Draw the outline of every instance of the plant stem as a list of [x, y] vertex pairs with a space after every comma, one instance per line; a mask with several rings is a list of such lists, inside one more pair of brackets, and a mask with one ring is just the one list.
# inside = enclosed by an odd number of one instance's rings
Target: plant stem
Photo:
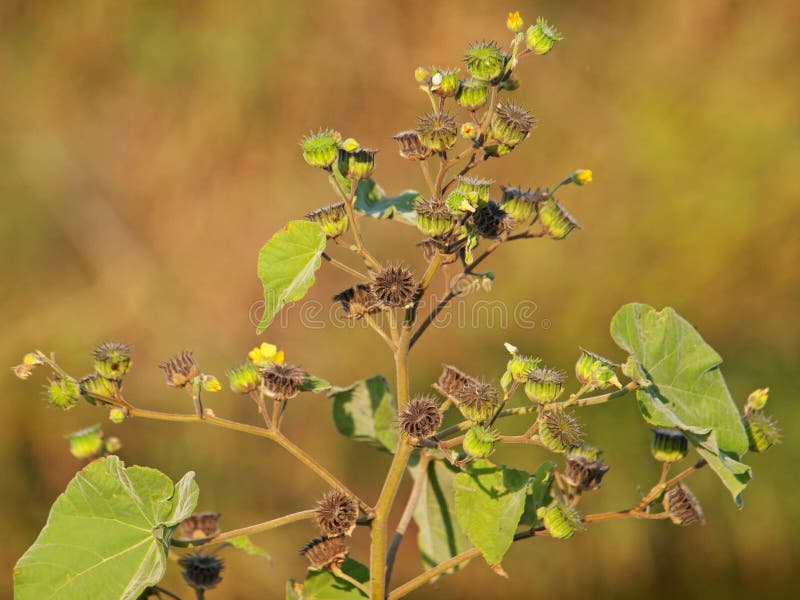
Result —
[[371, 314], [364, 314], [364, 318], [369, 325], [384, 341], [393, 352], [395, 350], [396, 346], [395, 342], [389, 337], [385, 331], [374, 319]]
[[323, 252], [321, 256], [325, 260], [335, 267], [341, 270], [362, 280], [366, 281], [370, 280], [368, 276], [355, 269], [354, 269]]
[[415, 577], [402, 585], [394, 589], [388, 596], [388, 600], [395, 600], [406, 595], [420, 587], [433, 578], [466, 561], [481, 555], [477, 548], [473, 547], [447, 560]]
[[208, 546], [226, 542], [237, 537], [259, 533], [273, 529], [292, 523], [303, 520], [313, 519], [317, 513], [314, 509], [310, 509], [297, 512], [264, 522], [233, 530], [221, 533], [217, 535], [204, 538], [194, 539], [173, 539], [171, 545], [178, 547], [183, 547], [190, 548], [200, 546]]
[[357, 189], [358, 181], [351, 181], [351, 188], [349, 196], [344, 192], [335, 177], [331, 174], [331, 182], [343, 199], [349, 222], [352, 230], [357, 252], [368, 266], [377, 270], [381, 268], [380, 264], [366, 249], [362, 240], [358, 222], [355, 215], [354, 206], [355, 196]]
[[334, 564], [331, 568], [332, 573], [338, 578], [348, 582], [359, 590], [366, 595], [368, 595], [369, 591], [366, 586], [357, 580], [342, 571], [340, 567]]
[[430, 171], [425, 161], [419, 161], [420, 167], [431, 194], [432, 196], [436, 196], [435, 186], [430, 174]]

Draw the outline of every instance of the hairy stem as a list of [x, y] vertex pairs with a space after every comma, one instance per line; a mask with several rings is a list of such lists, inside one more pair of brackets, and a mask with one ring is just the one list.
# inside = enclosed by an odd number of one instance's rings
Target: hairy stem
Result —
[[369, 277], [357, 270], [333, 258], [329, 255], [323, 251], [321, 257], [335, 267], [355, 277], [365, 281], [369, 281]]
[[172, 546], [190, 548], [200, 546], [208, 546], [226, 542], [237, 537], [259, 533], [273, 529], [292, 523], [303, 520], [313, 519], [317, 513], [314, 509], [311, 509], [297, 512], [264, 522], [233, 530], [221, 533], [210, 537], [194, 539], [187, 539], [173, 538], [171, 542]]

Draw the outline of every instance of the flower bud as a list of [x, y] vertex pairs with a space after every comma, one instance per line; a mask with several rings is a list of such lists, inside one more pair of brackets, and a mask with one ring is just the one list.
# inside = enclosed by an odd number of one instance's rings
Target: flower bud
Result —
[[328, 168], [336, 161], [341, 141], [341, 134], [334, 130], [321, 130], [316, 133], [312, 133], [302, 139], [301, 146], [304, 159], [309, 165], [320, 168]]
[[313, 569], [319, 570], [335, 566], [339, 566], [347, 556], [348, 550], [345, 544], [344, 536], [340, 534], [335, 536], [322, 536], [311, 540], [301, 549], [300, 554], [306, 557], [309, 561]]
[[474, 422], [484, 422], [490, 420], [493, 416], [499, 405], [499, 391], [491, 385], [483, 381], [479, 381], [474, 383], [470, 383], [461, 387], [454, 396], [454, 400], [457, 407], [465, 418]]
[[579, 169], [573, 173], [570, 177], [570, 181], [577, 185], [582, 186], [592, 181], [592, 171], [588, 169]]
[[230, 389], [234, 392], [240, 394], [247, 394], [257, 390], [260, 384], [261, 378], [260, 374], [256, 367], [253, 363], [248, 361], [241, 366], [233, 370], [228, 373], [229, 383]]
[[112, 454], [118, 452], [122, 447], [121, 440], [117, 437], [110, 437], [103, 440], [103, 449], [102, 454], [105, 455]]
[[423, 84], [427, 83], [430, 78], [430, 72], [423, 67], [417, 67], [414, 73], [415, 79], [418, 83]]
[[458, 134], [455, 120], [449, 113], [440, 113], [436, 114], [427, 114], [418, 118], [417, 129], [420, 138], [424, 146], [433, 152], [442, 152], [447, 150], [453, 146], [457, 140]]
[[32, 373], [33, 369], [37, 366], [44, 364], [42, 360], [39, 357], [38, 353], [29, 353], [24, 356], [22, 363], [19, 364], [13, 367], [13, 371], [16, 376], [23, 380], [27, 380]]
[[506, 24], [507, 28], [510, 32], [515, 33], [521, 30], [524, 24], [519, 12], [520, 11], [510, 12], [509, 11]]
[[581, 526], [582, 518], [575, 508], [558, 500], [554, 500], [546, 507], [540, 507], [537, 511], [537, 516], [543, 523], [550, 536], [556, 539], [567, 539], [573, 536]]
[[109, 412], [109, 418], [112, 423], [116, 424], [120, 424], [125, 420], [126, 416], [125, 411], [120, 408], [114, 407]]
[[211, 375], [202, 375], [202, 386], [204, 391], [209, 392], [216, 392], [221, 391], [222, 387], [219, 381], [215, 376]]
[[67, 437], [70, 444], [70, 452], [75, 458], [83, 460], [96, 458], [102, 454], [103, 448], [103, 434], [100, 429], [99, 424], [70, 433]]
[[524, 390], [526, 395], [531, 402], [539, 404], [546, 404], [555, 401], [564, 392], [564, 383], [566, 376], [564, 372], [553, 369], [541, 367], [537, 367], [528, 373], [526, 377]]
[[754, 411], [744, 417], [743, 422], [748, 438], [750, 450], [756, 452], [763, 452], [775, 445], [781, 442], [781, 434], [776, 422], [772, 419], [760, 411]]
[[572, 216], [553, 198], [539, 204], [539, 219], [549, 237], [558, 240], [563, 239], [574, 229], [579, 226]]
[[545, 54], [550, 51], [556, 42], [563, 40], [563, 35], [556, 29], [547, 23], [543, 18], [539, 17], [536, 22], [536, 24], [529, 27], [526, 33], [526, 38], [527, 46], [534, 54], [541, 55]]
[[761, 389], [757, 389], [750, 394], [745, 405], [745, 412], [762, 410], [765, 406], [768, 400], [769, 388], [763, 388]]
[[576, 377], [581, 384], [591, 386], [592, 389], [604, 389], [612, 385], [620, 389], [621, 385], [613, 369], [616, 365], [610, 361], [585, 349], [581, 349], [582, 353], [575, 366]]
[[418, 229], [427, 236], [434, 237], [444, 237], [449, 235], [454, 229], [457, 223], [444, 201], [437, 199], [433, 199], [427, 200], [420, 197], [415, 204], [415, 208], [417, 216], [416, 220]]
[[248, 354], [248, 358], [256, 368], [264, 367], [272, 363], [283, 364], [284, 362], [284, 355], [283, 351], [278, 350], [275, 345], [264, 342], [259, 346], [252, 349]]
[[564, 476], [567, 483], [578, 491], [589, 491], [598, 489], [605, 474], [609, 470], [609, 466], [599, 459], [599, 451], [590, 447], [575, 447], [569, 449], [565, 458], [566, 466]]
[[493, 453], [495, 443], [498, 437], [497, 433], [493, 428], [474, 423], [469, 429], [465, 435], [462, 445], [465, 452], [470, 456], [474, 458], [485, 458], [489, 456]]
[[349, 536], [355, 528], [358, 515], [358, 507], [354, 500], [347, 494], [337, 488], [326, 493], [317, 506], [315, 518], [324, 535], [331, 537], [342, 534]]
[[331, 239], [336, 238], [344, 234], [349, 229], [349, 221], [344, 203], [338, 203], [306, 213], [305, 218], [309, 221], [315, 222], [321, 227], [327, 238]]
[[440, 70], [434, 73], [431, 79], [431, 83], [430, 90], [441, 97], [451, 97], [456, 95], [460, 82], [458, 75], [460, 69], [453, 69], [451, 70]]
[[431, 156], [432, 152], [430, 149], [423, 145], [417, 130], [408, 130], [396, 134], [393, 138], [400, 146], [399, 150], [400, 156], [406, 159], [418, 161], [425, 160]]
[[705, 522], [702, 508], [698, 501], [687, 486], [683, 482], [679, 482], [675, 487], [671, 489], [664, 495], [663, 502], [664, 509], [668, 512], [671, 521], [677, 525], [690, 525], [694, 523], [704, 524]]
[[192, 588], [196, 590], [209, 590], [215, 588], [222, 580], [220, 575], [224, 567], [223, 561], [214, 554], [207, 554], [199, 552], [182, 557], [177, 562], [183, 570], [182, 575], [187, 584]]
[[433, 436], [441, 425], [442, 417], [438, 404], [434, 398], [430, 396], [422, 396], [411, 399], [405, 407], [399, 411], [398, 417], [400, 430], [408, 437], [419, 439], [425, 439]]
[[547, 410], [544, 417], [539, 421], [539, 437], [543, 445], [552, 451], [562, 453], [571, 448], [580, 444], [582, 436], [582, 428], [578, 420], [571, 414], [561, 409]]
[[502, 193], [500, 204], [503, 209], [508, 212], [517, 224], [532, 220], [535, 216], [538, 202], [547, 194], [538, 189], [534, 192], [522, 190], [521, 188], [501, 186]]
[[658, 461], [666, 463], [672, 463], [680, 461], [687, 455], [688, 449], [688, 441], [682, 432], [676, 429], [657, 428], [653, 430], [653, 436], [651, 444], [651, 455]]
[[489, 95], [489, 88], [487, 82], [474, 79], [469, 79], [462, 82], [456, 95], [456, 103], [467, 110], [474, 111], [478, 110], [484, 106], [488, 101]]
[[117, 380], [121, 379], [129, 369], [131, 365], [130, 350], [129, 346], [120, 343], [112, 342], [107, 342], [96, 347], [93, 351], [95, 372], [108, 379]]
[[340, 172], [344, 175], [353, 180], [358, 180], [367, 179], [374, 173], [375, 167], [375, 158], [376, 150], [361, 148], [350, 151], [345, 148], [340, 148], [338, 156], [338, 167]]
[[291, 399], [298, 395], [303, 384], [307, 377], [307, 373], [295, 365], [271, 363], [265, 367], [260, 371], [264, 388], [264, 392], [270, 397], [282, 400], [286, 400]]
[[502, 75], [506, 62], [506, 56], [501, 50], [496, 42], [477, 42], [470, 46], [465, 54], [464, 59], [469, 73], [474, 79], [487, 82], [494, 80]]
[[77, 402], [80, 397], [80, 388], [78, 382], [70, 377], [63, 377], [59, 375], [54, 375], [46, 389], [46, 395], [49, 402], [52, 406], [67, 410], [73, 407]]
[[526, 139], [529, 135], [535, 124], [535, 118], [525, 109], [512, 103], [503, 103], [498, 105], [492, 117], [490, 125], [490, 131], [493, 139], [503, 144], [512, 148]]

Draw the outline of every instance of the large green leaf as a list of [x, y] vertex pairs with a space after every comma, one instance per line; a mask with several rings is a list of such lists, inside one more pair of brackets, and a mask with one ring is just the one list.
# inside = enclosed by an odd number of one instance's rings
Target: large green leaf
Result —
[[315, 274], [321, 263], [321, 255], [326, 245], [326, 236], [318, 224], [308, 221], [292, 221], [282, 230], [277, 233], [261, 248], [258, 258], [257, 274], [263, 285], [264, 295], [264, 311], [260, 322], [257, 327], [257, 332], [261, 333], [266, 329], [286, 302], [300, 300], [315, 281]]
[[[359, 600], [366, 597], [361, 591], [349, 582], [339, 578], [327, 570], [317, 571], [310, 569], [302, 585], [290, 580], [286, 584], [286, 600]], [[347, 575], [359, 582], [366, 584], [369, 580], [369, 571], [366, 566], [348, 557], [342, 563], [340, 569]]]
[[[444, 461], [438, 460], [429, 462], [425, 473], [421, 473], [418, 465], [410, 471], [415, 479], [421, 476], [427, 477], [422, 494], [414, 510], [413, 517], [418, 527], [418, 543], [424, 568], [429, 569], [470, 548], [470, 541], [457, 521], [455, 513], [455, 498], [454, 483], [457, 471]], [[447, 572], [452, 573], [467, 564], [463, 563]]]
[[622, 307], [612, 319], [611, 334], [617, 344], [629, 353], [630, 357], [624, 366], [623, 371], [642, 386], [636, 391], [639, 408], [646, 421], [653, 426], [674, 427], [681, 430], [730, 491], [737, 504], [741, 504], [741, 494], [751, 477], [750, 467], [738, 461], [748, 448], [748, 442], [739, 413], [731, 397], [719, 367], [722, 361], [718, 353], [705, 342], [693, 326], [669, 307], [659, 311], [645, 304], [632, 303]]
[[396, 449], [399, 437], [398, 431], [395, 425], [396, 405], [388, 383], [383, 376], [377, 375], [367, 379], [358, 381], [346, 388], [335, 388], [328, 394], [333, 400], [333, 419], [337, 429], [341, 434], [359, 441], [368, 441], [381, 448], [393, 453]]
[[552, 498], [551, 489], [554, 479], [553, 471], [556, 465], [551, 461], [545, 461], [540, 465], [535, 473], [531, 477], [528, 485], [524, 509], [523, 513], [520, 519], [520, 525], [524, 525], [532, 527], [538, 522], [537, 510], [541, 507], [549, 504]]
[[487, 562], [492, 565], [499, 564], [511, 544], [524, 509], [530, 475], [525, 471], [496, 466], [486, 459], [470, 462], [466, 472], [458, 474], [455, 478], [455, 505], [458, 521], [470, 540], [482, 553]]
[[92, 462], [75, 476], [53, 505], [46, 525], [34, 543], [17, 563], [14, 573], [14, 590], [17, 600], [109, 598], [131, 599], [137, 597], [143, 589], [160, 581], [164, 573], [170, 541], [175, 527], [193, 512], [199, 491], [190, 471], [176, 484], [158, 470], [136, 466], [127, 468], [115, 455]]
[[359, 181], [356, 192], [355, 209], [360, 212], [377, 219], [392, 219], [409, 225], [416, 226], [415, 202], [420, 196], [419, 192], [411, 190], [406, 190], [395, 196], [388, 197], [381, 187], [371, 179]]

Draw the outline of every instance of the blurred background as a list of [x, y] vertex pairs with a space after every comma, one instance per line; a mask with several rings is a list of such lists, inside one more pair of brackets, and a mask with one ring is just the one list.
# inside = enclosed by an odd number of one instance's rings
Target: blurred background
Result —
[[[10, 0], [0, 4], [0, 316], [0, 363], [10, 367], [33, 348], [56, 352], [64, 367], [79, 376], [91, 369], [90, 349], [108, 338], [133, 344], [135, 365], [126, 382], [126, 395], [135, 405], [189, 411], [188, 398], [164, 385], [157, 363], [190, 347], [204, 371], [222, 376], [263, 339], [279, 344], [289, 359], [340, 386], [377, 373], [392, 376], [389, 352], [369, 330], [303, 326], [296, 311], [257, 338], [248, 313], [262, 292], [254, 271], [259, 247], [288, 220], [336, 200], [323, 174], [304, 165], [296, 142], [312, 128], [331, 127], [379, 149], [377, 179], [389, 193], [424, 186], [418, 167], [399, 158], [391, 135], [410, 127], [429, 104], [412, 79], [417, 65], [461, 66], [461, 51], [476, 38], [507, 42], [506, 13], [519, 8], [527, 24], [544, 15], [566, 35], [551, 54], [521, 62], [516, 99], [537, 114], [540, 127], [509, 158], [484, 165], [477, 173], [503, 183], [550, 186], [578, 167], [595, 171], [591, 186], [565, 189], [560, 197], [584, 228], [560, 243], [539, 239], [507, 249], [487, 262], [496, 275], [495, 294], [472, 296], [466, 306], [478, 300], [533, 301], [533, 327], [430, 329], [412, 355], [413, 392], [425, 392], [445, 361], [497, 380], [506, 361], [505, 340], [571, 373], [579, 344], [615, 359], [624, 358], [608, 336], [609, 318], [628, 300], [676, 307], [725, 358], [724, 373], [737, 402], [757, 387], [771, 387], [770, 412], [781, 421], [786, 441], [766, 455], [747, 456], [756, 473], [739, 512], [710, 472], [699, 473], [691, 484], [706, 509], [707, 526], [683, 529], [661, 522], [599, 523], [567, 544], [539, 538], [514, 546], [503, 563], [511, 579], [500, 580], [480, 561], [412, 597], [672, 598], [793, 597], [800, 558], [800, 501], [797, 382], [800, 353], [800, 202], [797, 179], [800, 168], [800, 5], [791, 1], [755, 2], [714, 0], [662, 2], [406, 2], [82, 1], [50, 3]], [[124, 461], [157, 467], [174, 478], [194, 468], [201, 488], [200, 509], [223, 512], [223, 528], [235, 528], [311, 506], [326, 488], [274, 445], [211, 428], [133, 421], [117, 426], [105, 420], [104, 431], [122, 438]], [[4, 368], [0, 479], [0, 562], [6, 575], [45, 523], [50, 505], [82, 464], [69, 455], [66, 433], [103, 420], [103, 413], [84, 404], [65, 414], [49, 408], [40, 396], [41, 372], [24, 384]], [[625, 400], [583, 412], [590, 440], [604, 449], [612, 468], [602, 491], [586, 499], [590, 512], [628, 507], [658, 476], [648, 453], [649, 434], [632, 402]], [[324, 395], [293, 400], [285, 422], [286, 432], [371, 502], [375, 499], [390, 457], [336, 436]], [[296, 550], [316, 533], [308, 522], [256, 537], [274, 557], [273, 566], [227, 551], [226, 582], [211, 598], [278, 598], [288, 577], [303, 578], [305, 563]], [[365, 240], [378, 256], [424, 268], [412, 227], [365, 221]], [[252, 404], [225, 391], [206, 400], [218, 414], [258, 422]], [[350, 284], [345, 275], [324, 265], [308, 298], [329, 305], [331, 295]], [[400, 583], [420, 570], [415, 542], [405, 541], [393, 581]], [[534, 448], [503, 450], [498, 460], [532, 470], [545, 456]], [[354, 539], [353, 556], [368, 563], [366, 530]], [[188, 591], [173, 567], [164, 585], [183, 595]], [[0, 596], [10, 595], [9, 575], [0, 581]]]

